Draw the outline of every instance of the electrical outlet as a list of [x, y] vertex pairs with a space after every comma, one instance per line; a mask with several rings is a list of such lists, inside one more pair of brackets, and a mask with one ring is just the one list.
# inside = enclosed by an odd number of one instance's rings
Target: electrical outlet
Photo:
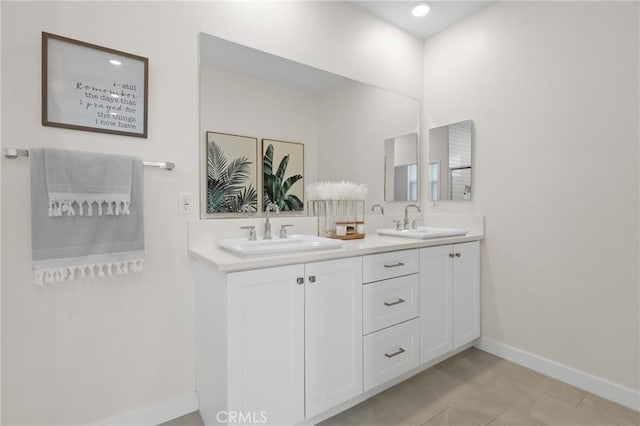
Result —
[[187, 215], [191, 214], [192, 210], [192, 194], [190, 193], [180, 193], [178, 198], [179, 203], [178, 206], [179, 210], [179, 214], [186, 215]]

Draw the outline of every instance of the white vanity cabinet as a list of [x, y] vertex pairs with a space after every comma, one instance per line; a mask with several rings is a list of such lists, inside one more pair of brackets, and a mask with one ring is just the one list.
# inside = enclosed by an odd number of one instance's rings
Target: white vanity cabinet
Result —
[[266, 424], [289, 425], [305, 424], [323, 420], [339, 406], [348, 407], [419, 371], [432, 361], [450, 355], [479, 336], [479, 240], [441, 245], [420, 246], [383, 252], [363, 253], [331, 260], [312, 259], [317, 261], [283, 266], [222, 272], [211, 262], [193, 259], [192, 264], [196, 286], [196, 384], [200, 412], [206, 424]]
[[420, 249], [420, 363], [423, 364], [462, 346], [480, 337], [480, 314], [479, 241], [424, 248]]
[[201, 413], [206, 424], [259, 423], [290, 425], [299, 423], [362, 393], [363, 389], [362, 364], [362, 257], [353, 257], [328, 261], [227, 273], [220, 273], [199, 262], [194, 262], [196, 281], [196, 343], [197, 389]]

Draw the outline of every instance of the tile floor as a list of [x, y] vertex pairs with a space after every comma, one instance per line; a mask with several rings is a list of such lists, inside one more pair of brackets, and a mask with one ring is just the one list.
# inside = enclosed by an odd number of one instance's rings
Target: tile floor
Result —
[[[510, 426], [640, 426], [640, 413], [633, 411], [561, 382], [474, 348], [471, 348], [321, 423], [321, 426], [404, 426], [410, 425], [433, 426], [473, 426], [477, 425]], [[204, 425], [197, 411], [164, 424], [166, 426], [199, 426]]]

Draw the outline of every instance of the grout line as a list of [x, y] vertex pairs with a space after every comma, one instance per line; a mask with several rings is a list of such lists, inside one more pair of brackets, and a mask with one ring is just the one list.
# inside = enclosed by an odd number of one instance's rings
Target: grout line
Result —
[[577, 408], [584, 400], [589, 395], [594, 395], [587, 391], [577, 388], [574, 386], [526, 367], [520, 365], [507, 360], [505, 360], [516, 366], [530, 371], [541, 376], [545, 379], [555, 381], [563, 385], [572, 387], [585, 394], [577, 404], [575, 405], [562, 399], [546, 390], [537, 388], [518, 379], [513, 378], [498, 371], [496, 371], [497, 376], [514, 384], [529, 394], [537, 401], [535, 393], [539, 393], [563, 403], [571, 407]]
[[[474, 420], [458, 410], [452, 407], [449, 407], [451, 410], [455, 412], [459, 415], [467, 419], [475, 425], [482, 425], [482, 423], [479, 423]], [[495, 418], [491, 420], [492, 422]], [[502, 412], [498, 415], [499, 416]], [[489, 424], [488, 422], [487, 425]]]
[[[448, 405], [444, 404], [445, 405], [443, 409], [442, 409], [432, 416], [427, 419], [423, 422], [422, 421], [421, 426], [430, 421], [439, 415], [443, 412], [450, 408]], [[439, 398], [438, 401], [440, 401]]]
[[488, 422], [486, 424], [487, 426], [489, 425], [501, 415], [509, 408], [512, 406], [508, 405], [507, 404], [507, 408], [502, 410], [501, 412], [494, 417]]
[[585, 391], [585, 394], [581, 400], [576, 406], [576, 408], [581, 406], [586, 398], [590, 395], [590, 393]]

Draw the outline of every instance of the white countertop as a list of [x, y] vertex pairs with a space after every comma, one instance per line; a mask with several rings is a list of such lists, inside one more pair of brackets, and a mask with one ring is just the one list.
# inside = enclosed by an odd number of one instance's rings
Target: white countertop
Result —
[[419, 248], [480, 240], [484, 238], [483, 234], [471, 232], [464, 236], [438, 238], [423, 240], [397, 237], [381, 236], [374, 234], [369, 234], [363, 239], [345, 241], [343, 248], [293, 254], [289, 253], [277, 255], [242, 257], [233, 254], [208, 241], [191, 241], [189, 245], [189, 254], [195, 258], [210, 263], [222, 272], [232, 272], [253, 269], [311, 262], [373, 254], [392, 251]]

